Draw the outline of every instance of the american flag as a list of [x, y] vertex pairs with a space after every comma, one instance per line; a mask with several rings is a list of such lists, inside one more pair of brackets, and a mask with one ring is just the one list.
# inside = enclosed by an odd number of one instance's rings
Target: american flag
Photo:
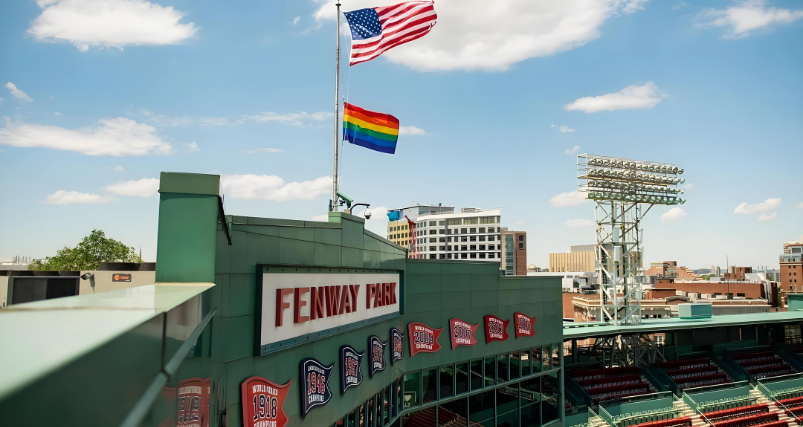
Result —
[[388, 6], [361, 9], [344, 13], [351, 30], [352, 38], [352, 44], [350, 58], [350, 65], [368, 61], [377, 57], [387, 50], [399, 45], [406, 43], [424, 36], [430, 31], [437, 21], [437, 16], [434, 10], [434, 1], [411, 1]]

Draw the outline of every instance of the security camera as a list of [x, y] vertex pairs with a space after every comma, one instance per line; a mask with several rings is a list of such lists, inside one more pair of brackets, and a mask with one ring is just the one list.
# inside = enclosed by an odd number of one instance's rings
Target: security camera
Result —
[[365, 219], [368, 220], [371, 218], [371, 212], [370, 212], [366, 210], [364, 213]]
[[85, 273], [79, 277], [83, 280], [88, 280], [92, 278], [93, 277], [93, 273]]

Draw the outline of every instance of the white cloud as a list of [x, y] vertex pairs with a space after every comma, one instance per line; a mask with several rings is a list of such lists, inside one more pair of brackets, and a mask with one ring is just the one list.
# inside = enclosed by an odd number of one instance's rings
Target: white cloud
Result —
[[586, 227], [590, 227], [595, 226], [595, 223], [592, 221], [584, 219], [571, 219], [563, 223], [564, 226], [575, 228]]
[[524, 220], [520, 220], [516, 222], [515, 225], [522, 225], [526, 222]]
[[105, 156], [140, 156], [150, 154], [167, 154], [171, 152], [171, 145], [160, 138], [153, 127], [125, 118], [104, 118], [99, 120], [95, 126], [74, 130], [53, 126], [14, 122], [5, 117], [5, 127], [0, 128], [0, 144], [22, 147], [39, 147], [78, 152], [86, 155]]
[[124, 169], [121, 165], [117, 165], [115, 166], [109, 166], [102, 168], [105, 170], [107, 169], [111, 169], [116, 172], [120, 172], [124, 171]]
[[328, 222], [328, 214], [324, 214], [322, 215], [316, 215], [311, 218], [311, 221], [326, 222]]
[[568, 127], [569, 126], [560, 126], [559, 128], [560, 132], [565, 133], [572, 133], [576, 132], [576, 130]]
[[178, 116], [153, 115], [155, 114], [145, 109], [140, 109], [143, 115], [147, 116], [146, 122], [147, 121], [154, 123], [160, 126], [171, 127], [186, 127], [195, 125], [199, 125], [203, 127], [214, 126], [224, 126], [230, 124], [226, 118], [216, 117]]
[[202, 117], [196, 119], [198, 123], [202, 126], [224, 126], [229, 124], [228, 120], [224, 118], [216, 117]]
[[[368, 221], [381, 220], [387, 221], [387, 216], [388, 208], [383, 206], [379, 206], [377, 207], [370, 207], [367, 209], [371, 214], [371, 219]], [[363, 211], [356, 215], [364, 219], [364, 211]], [[359, 208], [362, 209], [362, 207]]]
[[300, 20], [300, 16], [296, 16], [293, 20], [292, 25], [296, 25], [299, 21]]
[[[423, 71], [456, 70], [504, 71], [514, 64], [527, 59], [546, 56], [580, 47], [601, 36], [600, 29], [606, 20], [626, 8], [634, 10], [638, 0], [496, 0], [491, 5], [485, 0], [444, 1], [435, 2], [438, 21], [431, 33], [419, 39], [395, 48], [381, 55], [392, 62]], [[335, 9], [328, 0], [314, 0], [321, 5], [314, 14], [315, 20], [335, 20]], [[344, 11], [376, 6], [376, 0], [344, 0]]]
[[797, 204], [796, 207], [797, 208], [803, 208], [803, 202], [801, 202]]
[[54, 115], [57, 116], [62, 116], [62, 113], [58, 112], [54, 112]]
[[412, 136], [419, 135], [427, 135], [428, 133], [424, 130], [420, 128], [413, 126], [400, 126], [399, 129], [399, 135], [408, 135]]
[[661, 222], [672, 222], [680, 220], [688, 216], [684, 209], [678, 207], [674, 207], [665, 213], [661, 217]]
[[27, 102], [31, 102], [34, 100], [28, 96], [25, 92], [17, 88], [16, 85], [9, 81], [5, 86], [9, 91], [17, 100]]
[[186, 14], [171, 7], [166, 7], [144, 0], [36, 0], [43, 12], [32, 21], [28, 31], [37, 41], [55, 42], [64, 41], [74, 44], [80, 51], [85, 51], [92, 47], [116, 47], [121, 49], [125, 46], [140, 45], [173, 45], [178, 44], [195, 35], [199, 28], [193, 23], [183, 24], [179, 22]]
[[114, 200], [114, 199], [104, 197], [99, 195], [87, 193], [81, 193], [74, 191], [59, 190], [52, 194], [47, 196], [45, 203], [58, 205], [73, 204], [104, 204]]
[[693, 183], [686, 183], [684, 186], [685, 189], [689, 189], [694, 188], [695, 184]]
[[768, 221], [773, 219], [777, 216], [777, 212], [774, 212], [770, 214], [762, 213], [757, 219], [758, 222], [763, 222]]
[[673, 5], [670, 9], [670, 11], [673, 11], [680, 10], [688, 6], [688, 3], [685, 1], [679, 1]]
[[573, 206], [578, 205], [587, 201], [585, 198], [581, 198], [581, 194], [576, 191], [559, 194], [550, 199], [548, 202], [551, 206], [556, 207], [562, 207]]
[[256, 200], [265, 200], [281, 202], [296, 200], [313, 200], [332, 191], [332, 177], [326, 176], [309, 181], [286, 183], [281, 177], [270, 175], [260, 175], [248, 174], [246, 175], [230, 175], [221, 177], [221, 188], [225, 194], [235, 199]]
[[644, 10], [645, 7], [644, 4], [649, 2], [649, 0], [630, 0], [625, 3], [623, 10], [624, 12], [630, 14], [637, 12], [639, 10]]
[[618, 92], [594, 97], [584, 97], [564, 106], [567, 111], [583, 111], [587, 113], [606, 111], [632, 109], [651, 109], [660, 103], [664, 95], [658, 96], [658, 88], [654, 83], [650, 81], [641, 86], [633, 85], [627, 87]]
[[779, 198], [769, 198], [764, 202], [753, 205], [749, 205], [746, 201], [742, 203], [736, 207], [733, 213], [736, 214], [750, 214], [760, 212], [764, 212], [775, 209], [780, 205], [782, 200]]
[[723, 38], [741, 38], [750, 36], [754, 31], [765, 29], [775, 25], [789, 24], [803, 17], [803, 10], [792, 10], [773, 7], [768, 7], [766, 0], [747, 0], [721, 10], [711, 9], [705, 9], [698, 17], [698, 22], [694, 25], [698, 28], [706, 28], [717, 27], [726, 29]]
[[150, 197], [158, 192], [160, 179], [155, 178], [144, 178], [139, 180], [121, 181], [117, 183], [106, 186], [105, 190], [113, 194], [124, 196], [146, 197]]
[[251, 150], [246, 151], [244, 152], [248, 154], [265, 153], [281, 153], [285, 151], [279, 149], [273, 148], [258, 148]]
[[243, 115], [243, 119], [239, 120], [238, 123], [242, 123], [249, 120], [261, 123], [277, 122], [297, 127], [306, 127], [312, 122], [318, 122], [330, 119], [333, 117], [333, 113], [329, 112], [321, 112], [311, 113], [302, 112], [296, 113], [280, 114], [272, 112], [263, 112], [255, 115]]
[[575, 146], [569, 149], [566, 149], [564, 150], [565, 154], [575, 154], [580, 151], [580, 147], [579, 145], [575, 145]]
[[193, 142], [189, 143], [185, 143], [181, 145], [188, 151], [192, 153], [199, 152], [201, 151], [196, 142]]

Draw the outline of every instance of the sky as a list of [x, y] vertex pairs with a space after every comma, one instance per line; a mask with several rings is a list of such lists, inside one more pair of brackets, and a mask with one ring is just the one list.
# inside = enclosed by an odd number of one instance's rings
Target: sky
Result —
[[[427, 36], [388, 51], [376, 59], [348, 67], [350, 36], [344, 22], [339, 36], [343, 47], [341, 97], [359, 107], [396, 116], [402, 125], [396, 154], [390, 155], [347, 144], [342, 149], [340, 190], [358, 202], [370, 203], [373, 214], [366, 227], [385, 236], [386, 209], [429, 203], [459, 207], [502, 208], [502, 226], [528, 232], [528, 263], [548, 268], [548, 254], [594, 242], [594, 204], [577, 197], [576, 155], [587, 153], [676, 164], [684, 170], [687, 203], [681, 207], [655, 206], [643, 220], [645, 263], [672, 260], [691, 268], [732, 265], [777, 267], [783, 243], [803, 237], [803, 4], [793, 0], [703, 1], [651, 0], [437, 0], [438, 22]], [[40, 0], [0, 2], [0, 197], [4, 202], [0, 223], [0, 261], [16, 255], [40, 258], [77, 243], [95, 228], [141, 251], [146, 260], [155, 261], [160, 171], [220, 174], [227, 214], [308, 220], [326, 217], [333, 171], [336, 16], [334, 2], [318, 0], [221, 2], [206, 0]], [[342, 0], [344, 11], [388, 4], [363, 0]]]

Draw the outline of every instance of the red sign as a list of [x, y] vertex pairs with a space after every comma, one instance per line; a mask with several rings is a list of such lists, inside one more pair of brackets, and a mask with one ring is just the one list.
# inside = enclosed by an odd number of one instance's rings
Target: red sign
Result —
[[506, 331], [508, 325], [510, 321], [508, 320], [504, 320], [492, 315], [485, 315], [486, 342], [499, 341], [503, 341], [507, 339], [508, 335]]
[[515, 328], [516, 338], [523, 336], [534, 336], [535, 332], [534, 330], [534, 326], [536, 318], [534, 317], [530, 317], [524, 314], [519, 312], [514, 313]]
[[475, 337], [476, 332], [479, 327], [479, 324], [474, 325], [457, 318], [450, 319], [451, 345], [453, 350], [454, 349], [459, 346], [474, 346], [477, 342], [476, 335]]
[[196, 377], [181, 380], [178, 385], [177, 420], [176, 426], [187, 427], [209, 427], [209, 408], [208, 403], [209, 399], [211, 379], [209, 378], [204, 379]]
[[241, 386], [243, 411], [243, 427], [285, 427], [290, 420], [283, 410], [283, 405], [286, 399], [292, 380], [283, 385], [278, 385], [263, 378], [254, 376], [247, 379], [243, 382]]
[[415, 322], [408, 324], [408, 331], [411, 357], [420, 352], [427, 352], [431, 353], [439, 351], [441, 347], [437, 341], [441, 333], [443, 328], [435, 329], [429, 327], [421, 323]]

